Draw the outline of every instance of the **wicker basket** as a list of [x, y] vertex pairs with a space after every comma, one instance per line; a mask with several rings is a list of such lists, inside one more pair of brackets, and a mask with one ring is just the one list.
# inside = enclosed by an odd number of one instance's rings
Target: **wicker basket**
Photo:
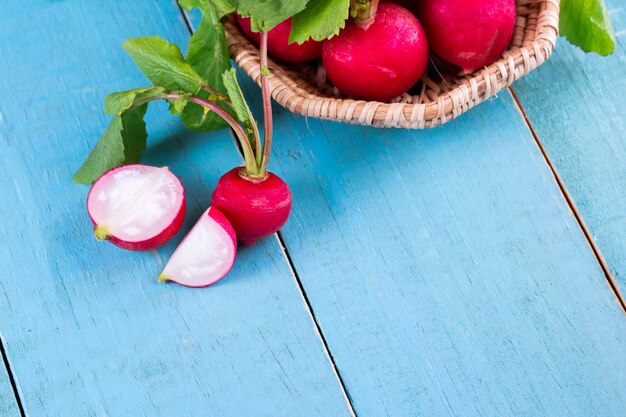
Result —
[[[302, 115], [364, 125], [421, 129], [440, 125], [456, 117], [497, 93], [544, 62], [551, 55], [557, 39], [558, 27], [559, 0], [517, 0], [517, 21], [511, 44], [498, 61], [483, 69], [464, 76], [447, 74], [435, 77], [424, 76], [416, 88], [419, 94], [413, 95], [405, 94], [389, 103], [342, 98], [337, 90], [327, 84], [323, 67], [318, 63], [294, 65], [268, 61], [271, 74], [269, 79], [272, 95], [277, 102], [291, 111]], [[225, 25], [231, 55], [239, 66], [258, 83], [260, 82], [259, 50], [243, 36], [231, 18]]]

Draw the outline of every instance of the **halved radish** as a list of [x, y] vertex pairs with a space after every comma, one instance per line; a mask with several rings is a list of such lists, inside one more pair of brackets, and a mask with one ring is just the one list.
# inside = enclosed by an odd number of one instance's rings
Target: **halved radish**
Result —
[[161, 282], [171, 281], [189, 287], [199, 288], [211, 285], [223, 278], [232, 268], [236, 257], [237, 241], [233, 227], [225, 216], [217, 208], [210, 207], [202, 215], [177, 248], [169, 260], [162, 272], [157, 279]]
[[87, 199], [87, 208], [94, 226], [94, 234], [98, 240], [107, 240], [121, 248], [138, 251], [154, 249], [162, 245], [172, 238], [180, 228], [184, 220], [186, 209], [184, 189], [177, 177], [170, 172], [167, 167], [158, 167], [135, 164], [121, 166], [110, 170], [104, 174], [93, 184]]

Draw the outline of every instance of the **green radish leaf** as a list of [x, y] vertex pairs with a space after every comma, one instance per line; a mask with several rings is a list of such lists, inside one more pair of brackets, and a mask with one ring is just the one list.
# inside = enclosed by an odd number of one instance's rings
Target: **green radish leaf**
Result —
[[156, 86], [161, 86], [167, 90], [172, 91], [198, 92], [205, 81], [191, 65], [184, 59], [178, 46], [156, 36], [129, 39], [123, 42], [123, 47], [131, 57], [145, 76]]
[[[193, 7], [201, 10], [202, 16], [201, 22], [195, 30], [190, 39], [186, 60], [192, 67], [206, 82], [210, 87], [221, 93], [225, 90], [222, 78], [223, 71], [231, 68], [231, 63], [224, 28], [220, 22], [213, 4], [205, 0], [179, 0], [180, 5], [189, 12]], [[188, 106], [182, 112], [181, 119], [186, 127], [191, 130], [202, 131], [210, 131], [224, 128], [228, 126], [226, 122], [214, 113], [206, 113], [201, 106]], [[216, 97], [201, 89], [198, 95], [203, 98], [211, 100]], [[226, 106], [222, 106], [226, 111], [231, 110]]]
[[[236, 10], [239, 15], [251, 18], [251, 27], [253, 31], [269, 31], [278, 24], [304, 10], [309, 0], [266, 0], [262, 1], [256, 0], [229, 0], [228, 3], [232, 6], [231, 9]], [[215, 3], [226, 4], [224, 0]], [[316, 2], [319, 0], [311, 0], [311, 2]], [[228, 8], [223, 9], [228, 10]]]
[[251, 144], [255, 143], [254, 137], [255, 133], [253, 126], [254, 121], [253, 116], [247, 103], [244, 95], [238, 83], [235, 69], [233, 68], [224, 72], [223, 78], [226, 89], [231, 100], [238, 120], [243, 124], [248, 138]]
[[223, 78], [226, 89], [234, 107], [238, 120], [243, 123], [250, 122], [252, 115], [241, 89], [238, 83], [235, 69], [231, 68], [223, 73]]
[[340, 30], [345, 27], [345, 23], [349, 16], [350, 0], [318, 0], [309, 2], [306, 8], [293, 17], [292, 26], [289, 41], [301, 44], [311, 38], [317, 41], [321, 41], [338, 34]]
[[185, 10], [189, 12], [194, 8], [199, 8], [204, 14], [210, 6], [215, 1], [211, 0], [208, 1], [204, 0], [178, 0], [179, 5]]
[[[235, 6], [231, 0], [208, 0], [208, 2], [212, 4], [215, 8], [217, 12], [218, 17], [221, 18], [226, 15], [235, 11]], [[202, 0], [182, 0], [186, 3], [195, 3], [202, 2]]]
[[122, 135], [124, 150], [124, 164], [135, 163], [139, 162], [141, 154], [146, 148], [146, 140], [148, 135], [146, 129], [146, 125], [144, 119], [145, 114], [149, 105], [147, 103], [121, 115], [123, 129], [122, 130]]
[[143, 119], [147, 109], [147, 102], [114, 117], [97, 144], [81, 167], [76, 173], [73, 178], [76, 183], [91, 184], [101, 175], [112, 168], [125, 164], [138, 162], [141, 154], [145, 149], [147, 134], [145, 123]]
[[231, 68], [231, 62], [224, 29], [211, 5], [207, 3], [205, 4], [209, 5], [204, 7], [203, 16], [199, 25], [194, 31], [190, 39], [186, 60], [197, 73], [214, 89], [221, 92], [224, 90], [221, 75], [225, 70]]
[[150, 101], [163, 97], [165, 93], [165, 89], [163, 87], [155, 86], [153, 87], [139, 88], [110, 94], [105, 98], [104, 107], [106, 114], [112, 114], [110, 115], [120, 114], [131, 108], [137, 107]]
[[560, 32], [573, 44], [579, 47], [586, 52], [594, 52], [604, 56], [610, 55], [615, 50], [615, 37], [606, 6], [603, 0], [561, 0], [560, 7], [560, 16], [559, 20]]

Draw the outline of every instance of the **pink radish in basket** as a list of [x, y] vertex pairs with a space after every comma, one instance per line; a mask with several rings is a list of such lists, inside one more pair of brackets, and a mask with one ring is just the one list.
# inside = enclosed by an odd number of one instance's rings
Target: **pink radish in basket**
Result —
[[365, 24], [349, 21], [339, 35], [323, 42], [322, 58], [329, 80], [344, 94], [357, 99], [387, 101], [401, 95], [417, 82], [426, 68], [428, 60], [428, 45], [425, 32], [416, 17], [408, 10], [396, 4], [390, 3], [383, 3], [378, 6], [372, 22], [368, 18]]
[[154, 249], [162, 245], [172, 238], [180, 228], [185, 216], [186, 206], [184, 190], [179, 180], [165, 167], [156, 167], [136, 164], [121, 166], [110, 170], [99, 177], [92, 187], [87, 199], [87, 208], [95, 227], [94, 234], [100, 240], [107, 240], [121, 248], [138, 251]]
[[465, 73], [470, 73], [492, 63], [501, 56], [511, 40], [516, 20], [516, 5], [515, 0], [481, 0], [470, 2], [463, 0], [419, 0], [419, 16], [427, 33], [431, 50], [443, 60], [460, 68]]
[[234, 230], [226, 217], [216, 207], [210, 207], [202, 215], [177, 248], [158, 277], [159, 282], [171, 281], [189, 287], [205, 287], [213, 284], [222, 278], [231, 270], [236, 257], [237, 243]]
[[[279, 24], [268, 32], [268, 45], [267, 43], [268, 53], [273, 57], [287, 62], [300, 63], [306, 62], [320, 57], [322, 48], [322, 43], [310, 39], [301, 44], [295, 43], [289, 43], [289, 38], [292, 20], [291, 18]], [[240, 27], [248, 39], [258, 47], [260, 44], [260, 32], [252, 32], [250, 19], [237, 15], [236, 19]]]

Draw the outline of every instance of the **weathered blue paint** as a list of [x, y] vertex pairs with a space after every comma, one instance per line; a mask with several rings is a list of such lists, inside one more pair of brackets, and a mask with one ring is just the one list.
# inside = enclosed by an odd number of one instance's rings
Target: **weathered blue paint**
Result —
[[626, 402], [626, 319], [528, 130], [507, 92], [443, 127], [427, 131], [362, 128], [295, 116], [281, 109], [276, 113], [275, 150], [271, 166], [291, 185], [294, 196], [294, 212], [282, 235], [358, 416], [623, 416]]
[[538, 135], [565, 184], [578, 209], [623, 293], [626, 293], [626, 136], [626, 109], [624, 105], [626, 92], [626, 8], [621, 0], [606, 0], [616, 33], [617, 48], [614, 55], [606, 58], [584, 53], [562, 40], [550, 61], [516, 85], [515, 89]]
[[[272, 166], [291, 184], [295, 199], [294, 214], [284, 231], [284, 238], [360, 417], [417, 415], [434, 416], [621, 416], [626, 402], [626, 321], [509, 96], [505, 94], [442, 128], [426, 132], [370, 129], [305, 119], [277, 110], [275, 151]], [[38, 2], [28, 8], [9, 0], [0, 14], [0, 74], [0, 92], [0, 127], [1, 236], [0, 261], [8, 273], [0, 283], [0, 328], [22, 389], [28, 415], [190, 416], [217, 415], [347, 415], [346, 407], [282, 253], [272, 239], [240, 252], [234, 273], [212, 289], [194, 290], [156, 284], [153, 278], [176, 242], [155, 254], [132, 254], [92, 241], [82, 204], [87, 190], [70, 184], [69, 177], [107, 124], [100, 107], [105, 92], [136, 86], [140, 77], [118, 46], [123, 38], [156, 32], [178, 42], [186, 37], [173, 2]], [[149, 114], [152, 142], [145, 161], [169, 166], [181, 176], [189, 194], [190, 213], [186, 229], [207, 204], [215, 179], [236, 161], [227, 135], [189, 135], [161, 109]]]
[[[0, 329], [6, 341], [6, 348], [22, 391], [25, 410], [29, 416], [296, 416], [349, 416], [347, 404], [283, 252], [275, 239], [268, 239], [251, 248], [242, 248], [232, 274], [212, 288], [197, 290], [157, 283], [155, 278], [182, 235], [156, 253], [132, 253], [94, 241], [84, 203], [88, 188], [72, 184], [71, 177], [108, 123], [101, 106], [106, 93], [146, 83], [119, 45], [129, 36], [157, 34], [182, 43], [188, 35], [174, 2], [135, 1], [33, 2], [27, 6], [18, 1], [4, 0], [0, 17], [0, 156], [2, 167], [0, 178], [0, 237], [0, 263], [4, 271], [0, 284]], [[212, 135], [189, 135], [161, 105], [149, 112], [150, 147], [145, 162], [169, 165], [187, 188], [189, 208], [185, 231], [210, 202], [210, 193], [218, 176], [239, 161], [227, 131]]]
[[19, 410], [10, 381], [8, 372], [3, 363], [0, 362], [0, 416], [5, 417], [19, 417], [20, 415]]

